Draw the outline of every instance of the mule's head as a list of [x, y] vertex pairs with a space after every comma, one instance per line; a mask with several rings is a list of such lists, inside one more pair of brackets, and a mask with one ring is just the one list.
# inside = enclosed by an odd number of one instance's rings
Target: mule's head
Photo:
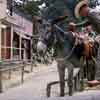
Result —
[[51, 45], [53, 42], [53, 36], [51, 24], [46, 24], [45, 27], [44, 31], [45, 29], [44, 33], [41, 34], [38, 41], [37, 46], [37, 50], [40, 51], [46, 51], [46, 50], [50, 45], [51, 47]]

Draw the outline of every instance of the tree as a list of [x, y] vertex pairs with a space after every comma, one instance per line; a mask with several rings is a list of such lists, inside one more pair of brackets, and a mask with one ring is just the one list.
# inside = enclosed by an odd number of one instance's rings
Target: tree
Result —
[[43, 8], [42, 13], [43, 18], [47, 20], [51, 20], [56, 18], [60, 16], [63, 16], [66, 12], [68, 16], [68, 18], [67, 19], [59, 23], [59, 26], [65, 30], [68, 28], [66, 28], [69, 22], [74, 21], [76, 24], [76, 20], [74, 16], [73, 17], [73, 12], [69, 10], [67, 5], [67, 1], [71, 1], [71, 2], [75, 0], [41, 0], [41, 4], [45, 3], [46, 7]]
[[39, 10], [40, 10], [39, 6], [39, 2], [37, 1], [31, 0], [33, 1], [28, 1], [25, 3], [23, 4], [25, 5], [19, 5], [17, 8], [25, 12], [26, 12], [32, 16], [37, 15], [39, 14]]
[[[75, 8], [75, 6], [82, 0], [41, 0], [41, 4], [44, 3], [46, 4], [45, 11], [43, 8], [43, 13], [44, 11], [43, 16], [47, 19], [52, 19], [56, 17], [64, 15], [65, 12], [67, 12], [69, 17], [69, 21], [70, 20], [74, 19], [72, 20], [80, 22], [81, 21], [81, 17], [80, 20], [77, 20], [74, 14]], [[89, 3], [90, 5], [94, 4], [95, 6], [94, 2], [99, 0], [87, 0], [91, 3]]]
[[59, 16], [63, 15], [65, 11], [66, 13], [67, 9], [67, 8], [63, 1], [64, 0], [45, 0], [47, 1], [43, 0], [45, 2], [42, 2], [46, 4], [46, 6], [45, 11], [43, 8], [44, 12], [45, 13], [43, 13], [45, 17], [46, 18], [47, 18], [51, 19], [56, 17]]

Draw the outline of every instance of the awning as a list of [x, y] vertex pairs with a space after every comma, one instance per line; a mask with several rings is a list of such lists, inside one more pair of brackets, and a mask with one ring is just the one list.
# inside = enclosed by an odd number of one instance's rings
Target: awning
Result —
[[29, 40], [32, 38], [30, 36], [26, 36], [23, 31], [19, 30], [15, 28], [14, 29], [14, 33], [15, 31], [17, 35], [18, 34], [21, 38]]

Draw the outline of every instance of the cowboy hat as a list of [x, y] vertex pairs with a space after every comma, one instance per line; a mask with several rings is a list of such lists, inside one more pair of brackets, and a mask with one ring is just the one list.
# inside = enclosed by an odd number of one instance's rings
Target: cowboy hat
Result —
[[79, 12], [81, 7], [88, 4], [88, 0], [80, 0], [80, 1], [76, 6], [74, 12], [76, 18], [80, 18], [80, 16]]

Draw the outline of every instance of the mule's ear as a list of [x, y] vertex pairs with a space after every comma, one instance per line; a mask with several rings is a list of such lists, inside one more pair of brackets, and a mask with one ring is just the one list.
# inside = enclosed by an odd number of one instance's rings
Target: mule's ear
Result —
[[51, 21], [53, 22], [50, 23], [55, 24], [64, 20], [68, 17], [66, 14], [65, 16], [61, 16]]

